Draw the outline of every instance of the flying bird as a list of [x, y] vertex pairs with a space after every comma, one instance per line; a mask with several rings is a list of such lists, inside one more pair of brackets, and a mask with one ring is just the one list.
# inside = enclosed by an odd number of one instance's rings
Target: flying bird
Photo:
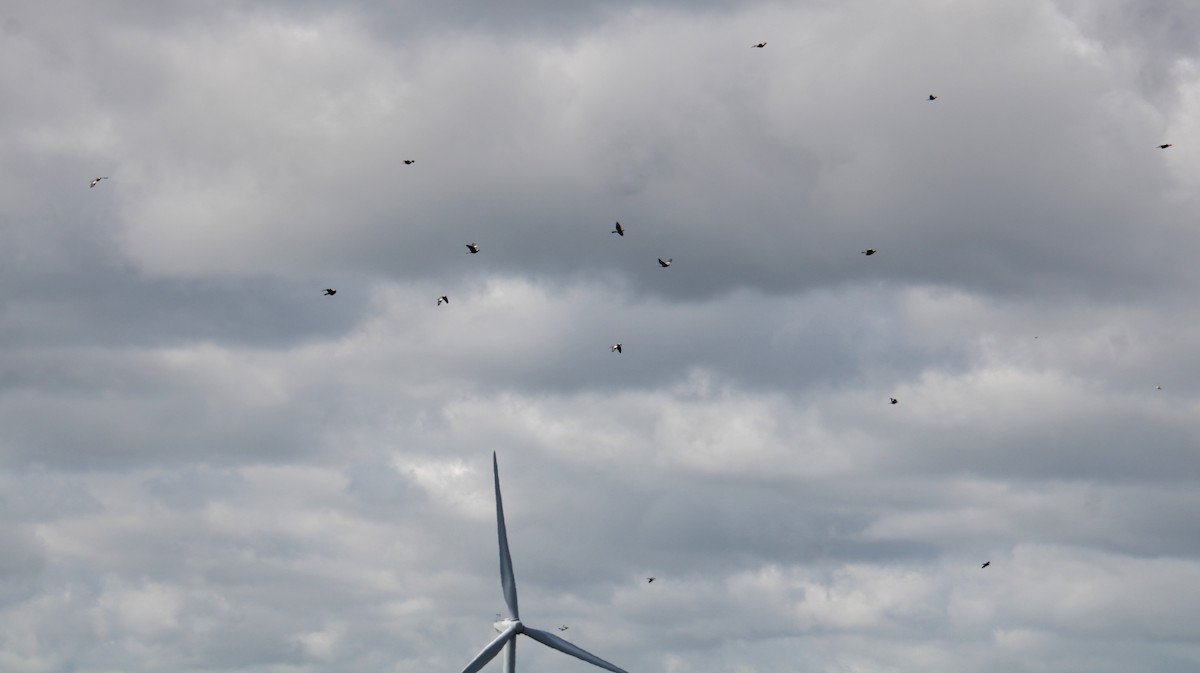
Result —
[[767, 44], [767, 42], [763, 42], [752, 45], [752, 48], [764, 48]]
[[567, 625], [563, 625], [557, 628], [560, 631], [564, 631], [568, 630], [569, 627]]
[[938, 99], [938, 95], [930, 94], [928, 97], [928, 101], [933, 101]]
[[624, 230], [622, 226], [619, 222], [616, 222], [615, 229], [610, 233], [615, 233], [622, 237], [624, 236]]
[[100, 181], [104, 179], [108, 179], [108, 176], [99, 176], [101, 177], [96, 177], [90, 181], [89, 188], [94, 188]]
[[1161, 385], [1157, 385], [1156, 388], [1156, 390], [1162, 390], [1162, 389]]
[[981, 569], [984, 568], [986, 568], [990, 566], [990, 561], [987, 561], [982, 564]]
[[878, 251], [875, 249], [867, 249], [862, 251], [862, 254], [869, 256], [873, 255]]
[[647, 579], [646, 577], [647, 583], [652, 583], [657, 578], [653, 577], [648, 577]]
[[326, 288], [324, 291], [324, 296], [332, 296], [336, 294], [336, 289], [330, 288]]
[[894, 405], [898, 404], [898, 400], [896, 398], [892, 397], [888, 399], [890, 399], [890, 404]]
[[443, 303], [444, 303], [448, 304], [449, 302], [448, 296], [444, 295], [437, 298], [437, 305], [439, 306]]
[[1166, 149], [1172, 146], [1172, 144], [1168, 143], [1166, 144], [1158, 145], [1159, 149]]
[[406, 165], [411, 165], [415, 163], [415, 160], [403, 160], [403, 163]]
[[476, 254], [479, 252], [480, 246], [475, 243], [465, 244], [470, 254]]
[[624, 352], [622, 350], [623, 346], [620, 342], [610, 347], [610, 352], [615, 352], [620, 353]]
[[665, 260], [661, 258], [658, 258], [658, 262], [662, 268], [666, 268], [671, 265], [673, 260], [669, 258]]

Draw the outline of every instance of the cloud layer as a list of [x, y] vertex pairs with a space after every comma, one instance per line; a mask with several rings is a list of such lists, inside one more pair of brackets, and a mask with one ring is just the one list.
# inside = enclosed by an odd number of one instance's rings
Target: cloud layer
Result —
[[[1196, 268], [1200, 80], [1193, 6], [1180, 2], [756, 2], [418, 3], [62, 3], [13, 2], [0, 11], [0, 282], [0, 671], [295, 673], [460, 670], [490, 639], [500, 596], [489, 456], [497, 451], [524, 618], [634, 672], [1187, 671], [1200, 664], [1193, 614], [1200, 578]], [[519, 668], [529, 673], [587, 665], [521, 640]]]

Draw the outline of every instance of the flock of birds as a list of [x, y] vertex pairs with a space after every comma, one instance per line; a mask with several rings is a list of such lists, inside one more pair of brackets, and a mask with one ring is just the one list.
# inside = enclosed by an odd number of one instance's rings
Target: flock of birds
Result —
[[[466, 243], [467, 254], [474, 255], [480, 253], [481, 247], [477, 242]], [[611, 233], [624, 237], [626, 233], [624, 226], [618, 221]], [[673, 262], [672, 258], [660, 258], [656, 259], [662, 269], [669, 268]], [[109, 176], [96, 176], [90, 182], [89, 188], [94, 188], [103, 180], [109, 179]], [[449, 295], [441, 295], [436, 298], [436, 306], [450, 303]], [[623, 350], [623, 343], [615, 343], [610, 346], [610, 352], [621, 354]], [[861, 251], [863, 255], [869, 257], [879, 253], [877, 248], [868, 248]], [[324, 288], [324, 296], [333, 296], [337, 294], [337, 290], [333, 288]], [[766, 48], [767, 42], [763, 41], [750, 46], [759, 49]], [[1161, 151], [1174, 146], [1170, 143], [1164, 143], [1157, 146]], [[939, 96], [932, 93], [928, 95], [927, 101], [937, 101]], [[889, 397], [889, 405], [897, 405], [900, 401], [894, 397]], [[417, 161], [413, 159], [404, 159], [403, 165], [413, 165]], [[981, 564], [981, 569], [987, 569], [991, 564], [990, 560]], [[652, 583], [658, 578], [654, 577], [646, 577], [647, 584]], [[569, 627], [565, 625], [558, 627], [558, 631], [566, 631]], [[1162, 390], [1161, 385], [1157, 385], [1156, 390]]]

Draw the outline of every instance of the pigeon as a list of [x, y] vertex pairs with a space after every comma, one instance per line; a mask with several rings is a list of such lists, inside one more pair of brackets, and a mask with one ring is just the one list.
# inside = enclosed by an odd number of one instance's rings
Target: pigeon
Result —
[[1157, 385], [1156, 388], [1156, 390], [1162, 390], [1162, 386], [1161, 385]]
[[476, 254], [479, 252], [480, 246], [475, 243], [465, 244], [470, 254]]
[[616, 228], [610, 233], [615, 233], [622, 237], [624, 236], [624, 230], [621, 224], [618, 221], [615, 225]]
[[933, 101], [938, 99], [938, 95], [930, 94], [928, 97], [928, 101]]
[[666, 268], [671, 265], [673, 260], [669, 258], [665, 260], [661, 258], [658, 258], [658, 262], [662, 268]]
[[890, 399], [890, 404], [894, 405], [898, 404], [898, 400], [896, 398], [892, 397], [888, 399]]
[[623, 346], [620, 342], [610, 347], [610, 352], [622, 353]]
[[100, 181], [104, 179], [108, 179], [108, 176], [102, 176], [93, 178], [90, 183], [90, 188], [94, 188]]
[[751, 48], [764, 48], [767, 44], [767, 42], [762, 42], [751, 46], [753, 47]]
[[324, 291], [324, 296], [332, 296], [336, 294], [337, 290], [332, 288], [326, 288]]
[[990, 566], [990, 561], [987, 561], [982, 564], [981, 569], [984, 568], [986, 568]]
[[862, 251], [862, 254], [869, 256], [873, 255], [878, 251], [875, 249], [867, 249]]
[[415, 160], [403, 160], [403, 163], [406, 165], [411, 165], [415, 163]]
[[563, 625], [559, 627], [558, 628], [559, 631], [564, 631], [568, 630], [569, 627], [565, 625]]
[[657, 578], [653, 577], [648, 577], [647, 579], [646, 577], [647, 583], [652, 583]]
[[1172, 144], [1168, 143], [1166, 144], [1158, 145], [1159, 149], [1166, 149], [1172, 146]]
[[443, 303], [444, 303], [448, 304], [449, 302], [448, 296], [444, 295], [437, 298], [437, 305], [439, 306]]

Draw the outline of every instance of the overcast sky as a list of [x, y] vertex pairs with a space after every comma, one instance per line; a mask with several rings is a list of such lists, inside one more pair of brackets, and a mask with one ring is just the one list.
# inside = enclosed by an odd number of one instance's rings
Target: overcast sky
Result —
[[[1200, 671], [1200, 266], [1200, 5], [1190, 0], [407, 1], [109, 2], [10, 0], [0, 10], [0, 670], [21, 673], [457, 673], [494, 635], [491, 623], [504, 606], [498, 574], [490, 456], [497, 451], [523, 617], [635, 673], [1102, 673]], [[521, 639], [518, 671], [586, 673], [589, 665]]]

